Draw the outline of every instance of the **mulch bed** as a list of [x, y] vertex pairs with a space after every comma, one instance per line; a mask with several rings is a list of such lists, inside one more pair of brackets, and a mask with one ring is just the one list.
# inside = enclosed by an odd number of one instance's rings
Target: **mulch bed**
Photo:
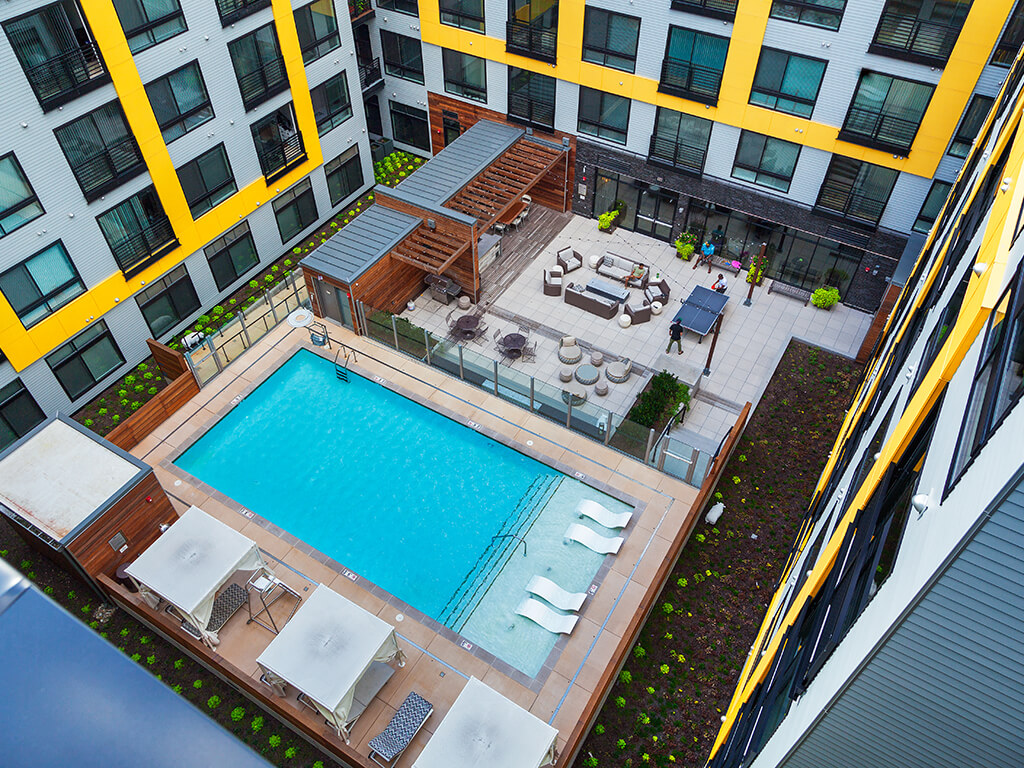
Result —
[[784, 355], [725, 470], [712, 502], [722, 500], [727, 508], [715, 527], [698, 523], [632, 652], [577, 760], [576, 766], [704, 766], [743, 667], [799, 526], [860, 377], [861, 368], [845, 358], [793, 341]]

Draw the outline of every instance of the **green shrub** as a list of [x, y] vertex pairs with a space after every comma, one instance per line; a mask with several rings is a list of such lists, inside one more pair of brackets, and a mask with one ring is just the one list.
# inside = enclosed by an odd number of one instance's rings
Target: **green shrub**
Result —
[[678, 240], [676, 243], [678, 257], [687, 262], [695, 250], [693, 245], [687, 244], [679, 245]]
[[677, 407], [683, 403], [689, 403], [690, 399], [689, 387], [677, 380], [675, 376], [665, 370], [652, 377], [651, 384], [641, 395], [638, 401], [629, 412], [628, 418], [645, 427], [652, 427], [668, 411], [674, 413]]
[[257, 733], [263, 728], [264, 724], [264, 718], [261, 716], [256, 716], [251, 722], [251, 728], [253, 733]]
[[598, 220], [598, 225], [600, 230], [605, 230], [610, 229], [620, 212], [616, 210], [610, 210], [599, 215]]
[[197, 690], [202, 688], [203, 684], [202, 680], [196, 679], [193, 683], [193, 688]]
[[624, 684], [629, 684], [632, 682], [632, 678], [631, 673], [627, 670], [622, 670], [619, 674], [619, 681]]
[[245, 709], [241, 707], [237, 707], [232, 710], [230, 715], [232, 722], [240, 722], [244, 718], [245, 714]]
[[276, 748], [280, 746], [281, 742], [281, 737], [277, 734], [269, 736], [268, 743], [271, 748]]
[[207, 701], [207, 705], [209, 709], [213, 710], [219, 707], [221, 703], [220, 697], [216, 695], [212, 695]]
[[839, 302], [840, 298], [838, 289], [834, 287], [826, 286], [817, 289], [813, 293], [811, 299], [812, 304], [816, 307], [825, 309], [829, 309]]

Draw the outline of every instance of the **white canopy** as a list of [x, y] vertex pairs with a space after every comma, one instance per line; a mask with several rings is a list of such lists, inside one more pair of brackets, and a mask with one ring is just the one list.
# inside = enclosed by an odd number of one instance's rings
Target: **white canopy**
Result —
[[373, 662], [388, 662], [397, 657], [404, 662], [393, 627], [324, 585], [320, 585], [302, 604], [292, 618], [257, 659], [272, 684], [287, 682], [307, 695], [343, 738], [348, 739], [346, 725], [358, 682]]
[[254, 541], [193, 505], [125, 570], [139, 587], [142, 595], [155, 605], [152, 594], [161, 596], [177, 608], [200, 632], [204, 640], [212, 646], [219, 642], [216, 633], [205, 630], [212, 613], [215, 594], [236, 571], [252, 571], [266, 567]]
[[413, 768], [537, 768], [554, 762], [557, 730], [475, 678], [470, 679], [413, 764]]

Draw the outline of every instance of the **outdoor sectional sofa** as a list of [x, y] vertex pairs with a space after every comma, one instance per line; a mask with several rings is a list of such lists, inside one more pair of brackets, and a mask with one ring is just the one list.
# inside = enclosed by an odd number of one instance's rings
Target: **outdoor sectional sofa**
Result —
[[619, 302], [615, 300], [606, 298], [592, 292], [586, 291], [584, 286], [573, 283], [569, 283], [565, 288], [564, 299], [567, 304], [578, 307], [605, 319], [611, 319], [618, 313]]
[[596, 271], [600, 274], [621, 283], [639, 267], [641, 271], [639, 277], [633, 277], [629, 279], [628, 284], [633, 287], [643, 289], [647, 287], [649, 275], [649, 270], [647, 266], [608, 251], [602, 256], [597, 264]]

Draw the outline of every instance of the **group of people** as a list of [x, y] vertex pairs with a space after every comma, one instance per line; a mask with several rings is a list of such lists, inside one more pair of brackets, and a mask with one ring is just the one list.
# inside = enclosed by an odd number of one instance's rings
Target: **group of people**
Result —
[[[684, 328], [678, 319], [674, 319], [669, 328], [670, 339], [666, 351], [667, 355], [670, 351], [674, 343], [677, 347], [679, 356], [683, 354], [681, 341]], [[727, 281], [723, 273], [719, 273], [716, 280], [711, 286], [714, 291], [721, 293], [725, 293], [728, 285]]]

